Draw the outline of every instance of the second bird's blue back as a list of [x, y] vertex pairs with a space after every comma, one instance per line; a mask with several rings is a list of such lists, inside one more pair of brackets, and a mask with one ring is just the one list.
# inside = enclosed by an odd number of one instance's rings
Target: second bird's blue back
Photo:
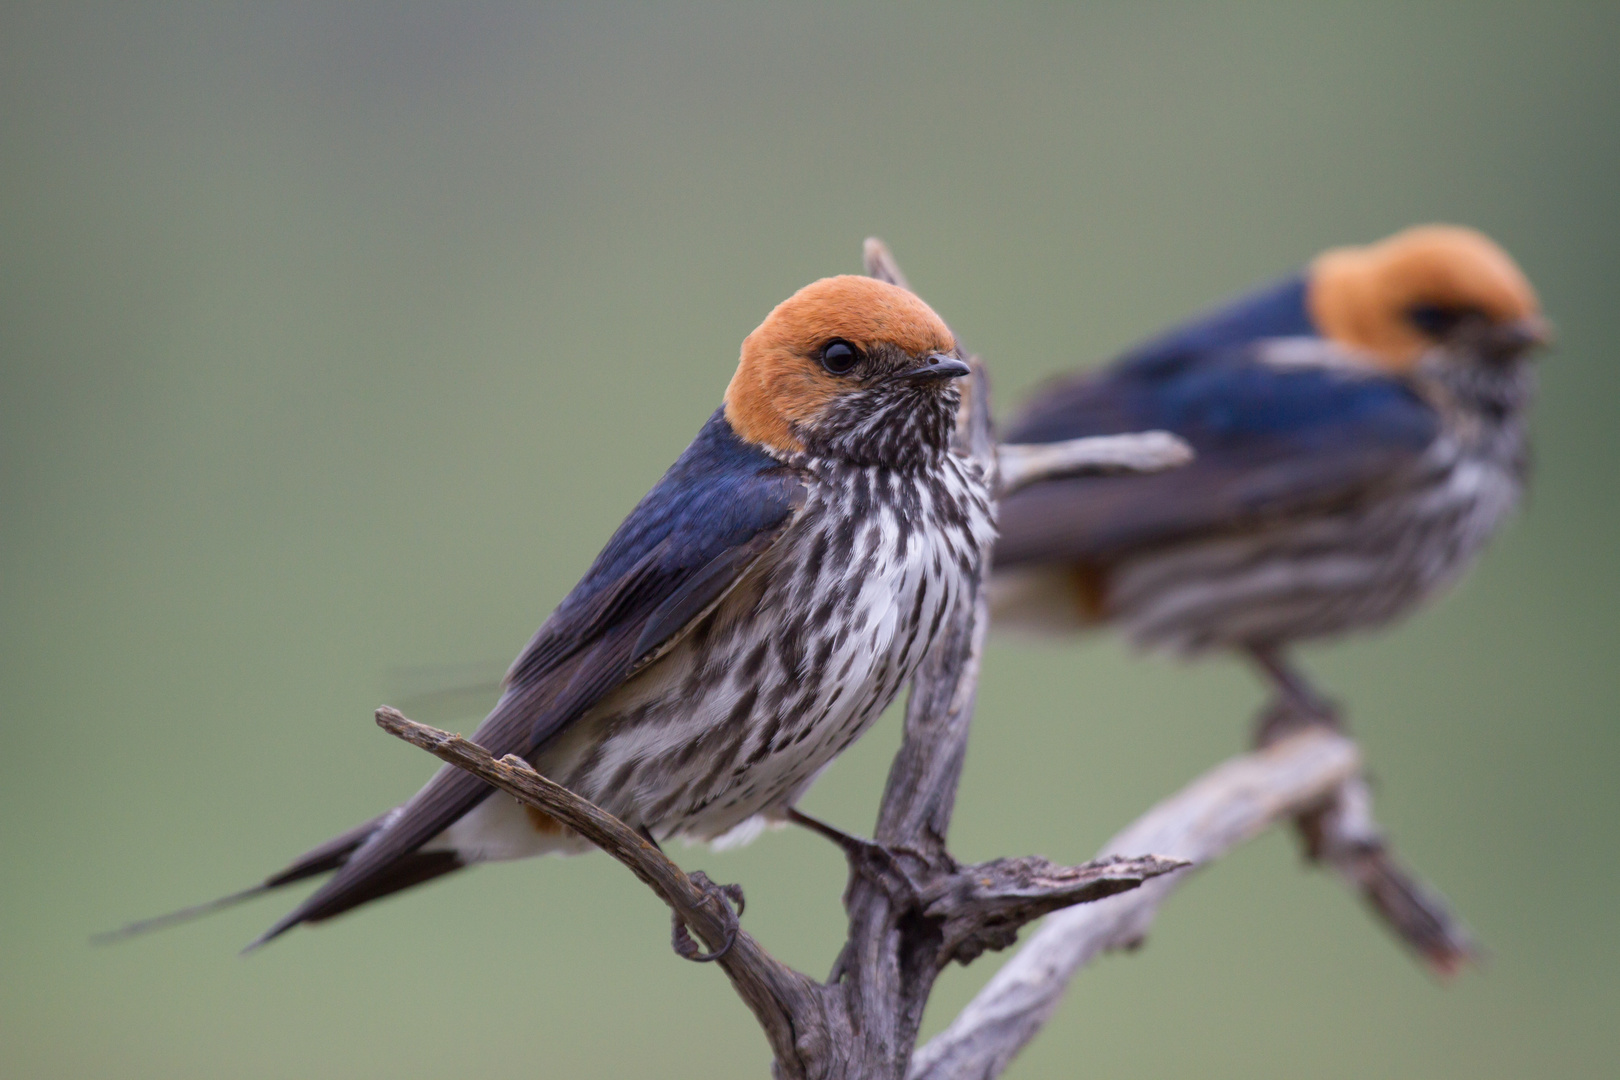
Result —
[[1344, 363], [1279, 363], [1277, 345], [1291, 338], [1321, 359], [1332, 353], [1310, 320], [1302, 274], [1266, 287], [1137, 347], [1101, 371], [1061, 379], [1042, 389], [1003, 433], [1005, 441], [1034, 443], [1147, 430], [1169, 430], [1190, 442], [1198, 457], [1187, 467], [1149, 476], [1092, 477], [1038, 484], [1004, 503], [1004, 540], [997, 550], [998, 566], [1063, 554], [1081, 558], [1215, 528], [1240, 527], [1257, 516], [1342, 500], [1423, 452], [1439, 433], [1440, 417], [1407, 381], [1342, 356]]

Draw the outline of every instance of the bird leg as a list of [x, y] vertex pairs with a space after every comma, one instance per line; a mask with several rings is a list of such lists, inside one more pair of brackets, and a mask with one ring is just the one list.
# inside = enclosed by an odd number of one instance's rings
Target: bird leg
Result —
[[[1440, 976], [1453, 974], [1476, 956], [1477, 950], [1468, 932], [1440, 895], [1423, 884], [1394, 857], [1371, 813], [1371, 796], [1366, 779], [1358, 775], [1348, 780], [1326, 801], [1296, 816], [1295, 823], [1309, 861], [1329, 865], [1358, 890], [1375, 915]], [[1343, 731], [1339, 708], [1317, 693], [1303, 674], [1291, 665], [1276, 646], [1253, 646], [1248, 652], [1277, 693], [1256, 720], [1254, 743], [1262, 749], [1307, 726], [1320, 725]]]
[[683, 958], [695, 962], [704, 963], [720, 959], [733, 947], [740, 929], [740, 917], [746, 906], [742, 887], [738, 884], [719, 885], [713, 882], [701, 870], [690, 874], [690, 881], [708, 896], [717, 899], [725, 913], [726, 931], [725, 941], [720, 947], [709, 953], [703, 954], [677, 911], [673, 916], [672, 945], [675, 952]]
[[[1249, 648], [1250, 655], [1274, 690], [1274, 696], [1257, 717], [1252, 743], [1258, 748], [1264, 748], [1306, 727], [1318, 725], [1342, 732], [1344, 728], [1337, 708], [1316, 690], [1305, 675], [1287, 659], [1281, 647], [1273, 645], [1256, 645]], [[1329, 843], [1327, 835], [1330, 819], [1345, 794], [1342, 790], [1338, 797], [1295, 818], [1309, 861], [1324, 861]], [[1381, 837], [1372, 829], [1365, 829], [1356, 839], [1357, 847], [1381, 846]], [[1358, 777], [1356, 784], [1364, 790], [1366, 782]], [[1371, 824], [1370, 815], [1366, 815], [1367, 825]]]
[[1311, 684], [1308, 678], [1288, 661], [1280, 647], [1272, 645], [1254, 645], [1247, 650], [1264, 677], [1273, 687], [1276, 695], [1257, 719], [1254, 742], [1257, 747], [1267, 746], [1304, 727], [1319, 725], [1341, 732], [1343, 727], [1337, 706], [1319, 693]]
[[897, 848], [847, 833], [833, 825], [790, 806], [786, 811], [787, 819], [818, 834], [831, 841], [843, 850], [853, 875], [871, 882], [900, 907], [916, 906], [921, 890], [904, 863], [904, 856], [911, 856], [929, 864], [924, 853], [907, 848]]

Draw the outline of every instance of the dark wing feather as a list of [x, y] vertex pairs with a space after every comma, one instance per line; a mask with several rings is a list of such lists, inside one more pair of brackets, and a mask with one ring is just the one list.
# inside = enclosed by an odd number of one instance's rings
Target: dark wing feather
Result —
[[[785, 530], [805, 495], [798, 474], [736, 436], [718, 411], [686, 451], [624, 522], [584, 577], [533, 638], [509, 671], [503, 696], [471, 738], [498, 757], [511, 753], [531, 755], [653, 658], [720, 599]], [[324, 919], [383, 893], [374, 886], [397, 875], [402, 887], [416, 880], [395, 866], [481, 801], [492, 789], [466, 772], [446, 766], [351, 856], [336, 875], [254, 944], [269, 940], [297, 923]]]
[[775, 542], [781, 532], [780, 527], [759, 534], [747, 542], [730, 548], [717, 555], [675, 590], [647, 619], [632, 651], [638, 665], [644, 665], [664, 652], [703, 614], [717, 604], [760, 555]]
[[1198, 455], [1191, 465], [1157, 474], [1072, 478], [1033, 485], [1001, 503], [996, 564], [1003, 567], [1048, 561], [1105, 562], [1137, 547], [1249, 528], [1261, 521], [1349, 504], [1402, 477], [1438, 435], [1439, 419], [1433, 408], [1402, 380], [1353, 367], [1277, 367], [1262, 361], [1252, 346], [1150, 367], [1125, 365], [1051, 386], [1005, 432], [1008, 442], [1037, 442], [1150, 429], [1170, 430], [1186, 439]]

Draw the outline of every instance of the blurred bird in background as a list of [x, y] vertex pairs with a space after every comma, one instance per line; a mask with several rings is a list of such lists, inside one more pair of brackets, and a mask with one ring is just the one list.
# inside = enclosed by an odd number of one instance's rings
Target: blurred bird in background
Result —
[[1029, 628], [1074, 629], [1109, 623], [1140, 645], [1186, 654], [1234, 648], [1253, 656], [1281, 694], [1310, 695], [1284, 657], [1288, 645], [1386, 623], [1411, 611], [1464, 572], [1519, 499], [1528, 465], [1525, 417], [1535, 386], [1528, 355], [1549, 337], [1533, 289], [1508, 255], [1475, 230], [1424, 225], [1365, 247], [1328, 250], [1304, 271], [1212, 311], [1126, 354], [1101, 372], [1059, 379], [1040, 390], [1002, 434], [1007, 442], [1037, 443], [1158, 428], [1186, 438], [1198, 456], [1187, 468], [1152, 474], [1055, 479], [1031, 486], [1003, 501], [995, 557], [995, 614], [1002, 623]]
[[[656, 841], [675, 836], [742, 843], [770, 820], [793, 819], [832, 832], [792, 808], [819, 772], [866, 730], [907, 682], [959, 605], [970, 604], [980, 561], [993, 536], [992, 501], [980, 468], [949, 450], [960, 395], [953, 381], [970, 373], [949, 328], [913, 293], [870, 278], [841, 276], [814, 282], [778, 306], [746, 340], [722, 406], [629, 517], [510, 668], [500, 699], [471, 738], [498, 757], [511, 752]], [[590, 848], [577, 834], [447, 765], [406, 803], [312, 850], [258, 886], [210, 904], [128, 927], [145, 930], [332, 870], [336, 874], [252, 944], [474, 863]]]
[[1140, 646], [1186, 655], [1233, 649], [1250, 657], [1276, 693], [1256, 736], [1262, 744], [1303, 722], [1337, 723], [1337, 713], [1288, 659], [1290, 645], [1383, 625], [1411, 612], [1462, 575], [1519, 500], [1528, 470], [1526, 419], [1536, 380], [1527, 358], [1550, 338], [1535, 292], [1513, 260], [1491, 240], [1470, 228], [1417, 226], [1370, 245], [1327, 250], [1304, 270], [1196, 318], [1132, 350], [1101, 371], [1060, 378], [1039, 391], [1002, 434], [1008, 442], [1033, 443], [1158, 428], [1186, 438], [1198, 455], [1189, 467], [1156, 474], [1055, 479], [1029, 487], [1001, 502], [991, 601], [999, 625], [1060, 632], [1112, 625]]

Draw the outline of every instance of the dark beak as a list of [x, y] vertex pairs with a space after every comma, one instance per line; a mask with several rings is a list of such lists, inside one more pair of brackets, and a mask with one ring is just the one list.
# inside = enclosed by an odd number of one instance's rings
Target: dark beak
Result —
[[1550, 345], [1555, 337], [1551, 324], [1539, 315], [1532, 315], [1524, 318], [1492, 326], [1485, 332], [1484, 351], [1497, 358], [1506, 359], [1518, 357], [1532, 350]]
[[896, 377], [915, 382], [941, 381], [959, 378], [971, 374], [971, 369], [964, 361], [944, 354], [932, 354], [922, 366], [897, 373]]
[[1502, 328], [1502, 332], [1507, 340], [1524, 349], [1550, 346], [1556, 338], [1554, 329], [1549, 321], [1538, 315], [1534, 315], [1508, 323]]

